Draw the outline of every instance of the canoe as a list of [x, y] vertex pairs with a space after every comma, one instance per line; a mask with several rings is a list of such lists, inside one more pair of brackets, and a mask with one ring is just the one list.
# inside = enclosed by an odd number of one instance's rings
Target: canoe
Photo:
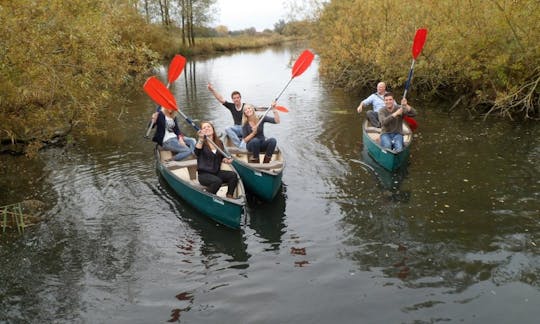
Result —
[[389, 171], [395, 171], [407, 164], [410, 152], [410, 148], [412, 141], [412, 132], [409, 126], [406, 122], [403, 122], [404, 144], [403, 151], [398, 152], [380, 147], [380, 135], [381, 129], [367, 125], [369, 121], [365, 120], [362, 126], [363, 130], [363, 145], [366, 147], [369, 154], [375, 161]]
[[[227, 187], [225, 183], [216, 194], [209, 193], [205, 187], [200, 184], [198, 180], [197, 167], [197, 160], [193, 156], [187, 159], [180, 161], [169, 161], [172, 156], [171, 151], [166, 151], [156, 147], [155, 151], [156, 159], [156, 167], [158, 171], [175, 193], [187, 203], [206, 216], [219, 223], [231, 228], [236, 229], [240, 228], [242, 216], [245, 211], [246, 200], [244, 186], [240, 179], [232, 199], [226, 197]], [[238, 174], [233, 165], [222, 164], [222, 169], [227, 169], [233, 171]]]
[[224, 141], [226, 149], [231, 155], [233, 159], [233, 165], [239, 174], [247, 190], [255, 195], [265, 201], [272, 201], [282, 185], [282, 177], [285, 164], [283, 152], [277, 147], [269, 163], [262, 163], [264, 156], [264, 151], [260, 155], [260, 163], [255, 163], [249, 162], [249, 152], [243, 149], [236, 147], [225, 134]]

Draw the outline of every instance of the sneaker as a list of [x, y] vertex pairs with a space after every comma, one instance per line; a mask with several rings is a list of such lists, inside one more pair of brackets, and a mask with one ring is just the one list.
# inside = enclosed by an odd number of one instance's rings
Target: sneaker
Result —
[[240, 149], [247, 150], [246, 143], [247, 142], [241, 141], [239, 147]]

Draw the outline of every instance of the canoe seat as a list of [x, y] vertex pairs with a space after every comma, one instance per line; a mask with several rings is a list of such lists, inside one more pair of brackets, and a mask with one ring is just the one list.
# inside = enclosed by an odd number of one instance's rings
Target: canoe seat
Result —
[[283, 167], [283, 162], [279, 161], [271, 161], [268, 163], [260, 163], [256, 165], [256, 169], [267, 170], [281, 168]]
[[160, 158], [161, 162], [164, 162], [168, 160], [172, 159], [173, 156], [171, 151], [165, 150], [160, 146], [158, 146], [158, 149], [160, 154]]
[[[367, 133], [381, 133], [381, 128], [379, 128], [368, 126], [370, 127], [366, 127], [366, 129], [365, 129]], [[412, 134], [411, 130], [408, 128], [404, 127], [402, 131], [403, 133], [403, 135], [408, 135]]]
[[247, 154], [248, 152], [247, 150], [236, 147], [227, 147], [226, 150], [231, 154]]
[[172, 161], [164, 162], [165, 166], [170, 169], [172, 170], [180, 168], [195, 166], [197, 166], [197, 160], [193, 159], [188, 159], [190, 160]]
[[369, 126], [365, 128], [367, 134], [368, 133], [376, 133], [380, 134], [381, 132], [381, 128], [370, 126]]
[[371, 139], [373, 141], [378, 144], [380, 144], [380, 133], [378, 132], [370, 132], [372, 133], [367, 132], [367, 134]]
[[[227, 146], [225, 150], [231, 154], [238, 154], [236, 155], [245, 154], [249, 154], [249, 152], [248, 150], [239, 148], [235, 146]], [[273, 154], [277, 154], [280, 152], [279, 148], [276, 148]]]
[[[224, 183], [218, 190], [216, 193], [216, 195], [222, 198], [226, 198], [227, 190], [228, 192], [228, 187], [227, 183]], [[200, 184], [198, 180], [191, 180], [190, 182], [194, 188], [197, 188], [203, 191], [209, 192], [207, 187]]]

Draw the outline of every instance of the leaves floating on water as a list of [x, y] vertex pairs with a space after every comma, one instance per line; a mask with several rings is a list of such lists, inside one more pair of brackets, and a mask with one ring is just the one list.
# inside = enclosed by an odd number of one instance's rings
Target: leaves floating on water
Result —
[[299, 248], [291, 247], [291, 254], [296, 255], [306, 255], [306, 252], [305, 248]]

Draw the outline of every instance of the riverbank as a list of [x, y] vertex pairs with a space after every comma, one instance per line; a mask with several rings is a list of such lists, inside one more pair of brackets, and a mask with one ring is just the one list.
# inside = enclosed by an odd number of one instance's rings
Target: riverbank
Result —
[[255, 35], [246, 35], [215, 37], [199, 37], [195, 39], [193, 47], [182, 44], [182, 39], [175, 36], [179, 33], [167, 33], [169, 38], [169, 44], [174, 44], [159, 49], [159, 54], [163, 56], [163, 59], [168, 59], [179, 53], [184, 56], [189, 57], [212, 54], [223, 52], [229, 52], [248, 49], [253, 49], [276, 45], [291, 41], [296, 41], [302, 38], [295, 36], [286, 36], [274, 33], [259, 33]]
[[[505, 1], [502, 5], [496, 2], [415, 1], [410, 3], [394, 0], [386, 1], [382, 8], [380, 1], [368, 0], [361, 2], [344, 2], [334, 1], [325, 6], [315, 27], [313, 46], [321, 61], [321, 73], [328, 83], [351, 90], [366, 88], [375, 89], [377, 82], [384, 80], [391, 88], [403, 90], [412, 58], [411, 51], [415, 31], [420, 28], [428, 28], [427, 40], [421, 54], [416, 61], [413, 85], [414, 90], [428, 95], [433, 98], [456, 98], [456, 110], [467, 110], [475, 115], [496, 116], [500, 118], [518, 120], [539, 120], [540, 115], [540, 51], [538, 46], [540, 32], [538, 4], [533, 1]], [[350, 17], [363, 17], [353, 21]]]

